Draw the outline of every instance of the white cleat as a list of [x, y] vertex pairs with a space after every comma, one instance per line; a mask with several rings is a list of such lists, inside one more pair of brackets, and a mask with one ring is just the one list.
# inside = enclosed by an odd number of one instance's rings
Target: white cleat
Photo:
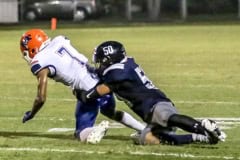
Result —
[[203, 119], [201, 122], [202, 126], [205, 127], [205, 128], [208, 132], [210, 143], [215, 144], [218, 142], [216, 141], [225, 141], [226, 137], [227, 137], [225, 133], [222, 131], [220, 129], [217, 125], [216, 122], [208, 119]]
[[92, 144], [96, 144], [100, 142], [101, 140], [105, 135], [109, 127], [109, 122], [104, 120], [105, 121], [103, 121], [96, 126], [95, 126], [93, 130], [88, 136], [86, 142]]
[[218, 137], [220, 141], [224, 142], [227, 137], [226, 133], [222, 131], [220, 131], [220, 135]]

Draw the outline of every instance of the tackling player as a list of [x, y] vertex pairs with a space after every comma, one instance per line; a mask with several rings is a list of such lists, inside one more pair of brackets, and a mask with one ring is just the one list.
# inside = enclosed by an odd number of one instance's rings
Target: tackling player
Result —
[[[23, 58], [27, 61], [31, 68], [31, 72], [36, 76], [38, 83], [37, 90], [37, 94], [33, 104], [32, 110], [26, 112], [23, 118], [23, 123], [33, 118], [45, 103], [47, 96], [48, 77], [67, 86], [69, 86], [74, 90], [78, 89], [85, 90], [89, 90], [99, 83], [99, 80], [97, 76], [89, 71], [88, 59], [84, 55], [80, 53], [71, 45], [70, 40], [63, 36], [58, 36], [51, 40], [43, 30], [39, 29], [31, 29], [22, 35], [20, 42], [20, 48]], [[102, 138], [108, 128], [108, 121], [101, 122], [97, 127], [93, 127], [100, 107], [100, 113], [106, 116], [138, 131], [142, 130], [144, 126], [127, 113], [122, 111], [115, 110], [115, 101], [112, 94], [107, 94], [107, 95], [89, 102], [85, 103], [78, 100], [76, 106], [76, 110], [75, 114], [76, 122], [75, 136], [83, 142], [98, 143]]]
[[[101, 78], [103, 83], [88, 91], [79, 91], [76, 98], [86, 101], [108, 94], [112, 92], [116, 94], [119, 99], [124, 101], [134, 112], [142, 118], [142, 120], [149, 125], [143, 130], [138, 138], [140, 144], [159, 144], [161, 140], [173, 144], [181, 144], [190, 143], [196, 141], [204, 141], [214, 145], [220, 140], [225, 140], [225, 134], [217, 127], [215, 122], [210, 120], [206, 119], [201, 122], [196, 120], [189, 116], [178, 114], [178, 113], [174, 105], [170, 99], [148, 79], [144, 72], [134, 60], [134, 59], [126, 56], [126, 52], [123, 45], [121, 43], [114, 41], [105, 41], [96, 48], [93, 56], [93, 60], [97, 67], [99, 73], [99, 77]], [[194, 134], [181, 135], [171, 134], [175, 127], [180, 128]]]

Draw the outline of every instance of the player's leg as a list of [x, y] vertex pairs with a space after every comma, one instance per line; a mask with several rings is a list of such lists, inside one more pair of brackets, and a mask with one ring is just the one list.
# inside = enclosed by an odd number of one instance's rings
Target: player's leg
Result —
[[118, 122], [122, 123], [124, 125], [137, 131], [142, 131], [145, 127], [145, 125], [140, 122], [133, 117], [128, 113], [127, 112], [121, 111], [115, 109], [116, 104], [115, 103], [114, 97], [111, 93], [111, 95], [107, 95], [102, 97], [103, 98], [99, 98], [100, 110], [101, 113], [107, 117]]
[[217, 133], [213, 130], [208, 130], [203, 126], [200, 124], [202, 123], [188, 116], [184, 115], [175, 114], [171, 116], [170, 116], [168, 121], [168, 125], [171, 126], [175, 126], [187, 131], [190, 132], [203, 135], [209, 136], [210, 140], [209, 142], [212, 144], [215, 144], [219, 141]]
[[177, 127], [189, 132], [200, 134], [208, 136], [211, 144], [216, 144], [218, 141], [218, 136], [215, 132], [214, 130], [210, 130], [201, 124], [201, 122], [196, 120], [191, 117], [185, 115], [181, 115], [177, 113], [176, 108], [171, 104], [173, 103], [165, 102], [160, 102], [155, 105], [155, 106], [152, 117], [152, 121], [153, 123], [157, 123], [163, 126], [168, 127]]
[[105, 134], [108, 128], [108, 122], [106, 121], [101, 122], [99, 125], [95, 126], [94, 125], [98, 112], [99, 108], [98, 107], [98, 103], [96, 102], [87, 103], [83, 103], [80, 101], [78, 101], [76, 107], [75, 115], [76, 121], [76, 127], [75, 134], [74, 134], [76, 138], [83, 142], [92, 143], [99, 143]]
[[194, 142], [209, 143], [209, 140], [207, 136], [199, 134], [194, 134], [196, 133], [191, 134], [187, 134], [177, 135], [175, 132], [175, 128], [165, 127], [163, 127], [159, 125], [149, 125], [141, 132], [143, 133], [138, 136], [140, 137], [136, 137], [133, 139], [136, 144], [140, 144], [142, 145], [149, 144], [153, 145], [154, 144], [162, 144], [179, 145], [192, 143]]
[[[148, 118], [148, 123], [150, 124], [154, 124], [160, 126], [173, 128], [171, 127], [178, 127], [182, 129], [196, 134], [186, 135], [178, 135], [172, 134], [174, 135], [165, 134], [167, 135], [161, 134], [157, 134], [147, 127], [144, 129], [140, 137], [141, 143], [139, 144], [157, 144], [159, 139], [159, 142], [164, 139], [168, 141], [169, 142], [174, 142], [174, 144], [184, 144], [196, 141], [201, 141], [208, 142], [212, 144], [216, 144], [219, 140], [218, 135], [215, 134], [215, 131], [212, 126], [203, 125], [198, 121], [190, 117], [178, 114], [175, 108], [172, 104], [173, 103], [163, 102], [158, 102], [154, 107], [154, 109], [150, 118]], [[209, 141], [207, 141], [208, 138]], [[162, 132], [165, 133], [167, 132]], [[206, 138], [207, 135], [207, 139]]]
[[166, 144], [178, 145], [187, 144], [195, 142], [208, 143], [209, 141], [208, 137], [204, 135], [200, 134], [193, 133], [191, 134], [176, 134], [176, 128], [174, 127], [163, 127], [159, 125], [155, 125], [151, 130], [154, 136], [155, 135], [160, 138], [161, 143]]
[[74, 132], [75, 137], [82, 141], [85, 141], [88, 135], [93, 129], [94, 124], [98, 113], [98, 107], [89, 107], [85, 104], [80, 101], [77, 101], [75, 113], [75, 120], [76, 118], [75, 127], [75, 134]]
[[184, 134], [180, 135], [174, 134], [165, 133], [161, 133], [160, 135], [159, 133], [161, 143], [163, 144], [178, 145], [189, 144], [194, 142], [209, 143], [209, 138], [207, 136], [199, 134]]

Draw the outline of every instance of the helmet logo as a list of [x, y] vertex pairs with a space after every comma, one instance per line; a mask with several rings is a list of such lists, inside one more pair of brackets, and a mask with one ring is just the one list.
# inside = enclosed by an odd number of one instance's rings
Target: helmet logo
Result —
[[21, 42], [21, 46], [26, 49], [28, 49], [28, 42], [32, 39], [31, 36], [32, 35], [28, 35], [24, 37]]
[[114, 50], [112, 46], [110, 44], [109, 46], [103, 47], [103, 51], [105, 56], [109, 55], [114, 53]]

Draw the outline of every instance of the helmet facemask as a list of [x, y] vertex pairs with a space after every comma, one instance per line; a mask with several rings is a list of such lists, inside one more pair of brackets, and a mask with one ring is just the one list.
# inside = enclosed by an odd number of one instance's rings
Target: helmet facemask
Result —
[[96, 69], [101, 72], [102, 71], [108, 67], [109, 65], [108, 66], [106, 62], [109, 60], [105, 57], [101, 57], [101, 59], [98, 55], [97, 56], [96, 49], [95, 47], [93, 55], [92, 60], [94, 64]]
[[23, 55], [23, 59], [27, 61], [28, 65], [29, 63], [30, 65], [32, 58], [30, 58], [28, 50], [24, 50], [22, 53]]

